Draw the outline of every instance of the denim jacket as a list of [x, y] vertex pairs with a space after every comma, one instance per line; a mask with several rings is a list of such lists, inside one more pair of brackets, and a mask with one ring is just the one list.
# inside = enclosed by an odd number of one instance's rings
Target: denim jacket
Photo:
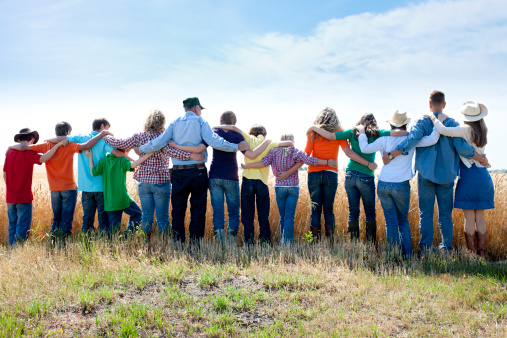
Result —
[[[458, 137], [454, 138], [441, 135], [438, 142], [435, 145], [416, 149], [415, 169], [426, 179], [438, 184], [445, 184], [453, 182], [458, 174], [460, 158], [459, 155], [469, 158], [475, 157], [475, 150], [464, 139]], [[430, 135], [433, 129], [433, 122], [427, 117], [423, 117], [417, 121], [411, 129], [407, 139], [398, 145], [395, 149], [402, 151], [404, 155], [407, 155], [409, 150], [416, 146], [422, 137]], [[451, 127], [457, 126], [460, 124], [451, 118], [447, 118], [444, 122], [444, 126]], [[436, 117], [439, 113], [434, 113]]]

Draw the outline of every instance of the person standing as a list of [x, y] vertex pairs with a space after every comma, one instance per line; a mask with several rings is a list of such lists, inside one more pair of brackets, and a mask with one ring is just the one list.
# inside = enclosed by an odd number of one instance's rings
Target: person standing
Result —
[[[172, 210], [172, 231], [174, 240], [182, 242], [186, 241], [184, 222], [189, 197], [190, 195], [190, 218], [189, 231], [191, 240], [201, 240], [204, 236], [207, 202], [208, 178], [206, 164], [207, 159], [207, 150], [202, 151], [205, 157], [203, 161], [192, 160], [184, 161], [177, 159], [173, 159], [172, 186], [172, 196], [171, 200]], [[239, 150], [249, 150], [247, 142], [235, 144], [226, 141], [213, 132], [207, 121], [203, 119], [201, 115], [203, 107], [197, 97], [184, 99], [183, 104], [185, 115], [180, 117], [171, 123], [164, 133], [135, 150], [141, 153], [149, 153], [154, 152], [168, 145], [170, 139], [179, 145], [196, 146], [204, 142], [210, 146], [224, 151], [235, 152]]]

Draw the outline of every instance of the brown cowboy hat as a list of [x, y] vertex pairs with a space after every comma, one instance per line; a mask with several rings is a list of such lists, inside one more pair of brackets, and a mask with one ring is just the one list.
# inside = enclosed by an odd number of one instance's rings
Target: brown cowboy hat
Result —
[[29, 128], [22, 128], [19, 133], [14, 136], [14, 141], [16, 142], [20, 142], [19, 139], [20, 136], [25, 135], [33, 135], [35, 139], [34, 142], [35, 145], [37, 143], [39, 139], [39, 135], [37, 131], [31, 131], [31, 129]]

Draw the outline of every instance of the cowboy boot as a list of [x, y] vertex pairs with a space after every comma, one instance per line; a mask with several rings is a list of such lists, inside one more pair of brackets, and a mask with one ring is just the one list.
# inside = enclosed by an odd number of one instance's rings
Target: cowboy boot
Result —
[[334, 242], [334, 228], [333, 226], [325, 225], [325, 234], [327, 239], [328, 239], [332, 242]]
[[486, 245], [487, 239], [487, 232], [483, 233], [485, 234], [481, 234], [478, 232], [476, 232], [477, 236], [477, 253], [480, 257], [484, 258], [485, 256]]
[[348, 221], [348, 233], [350, 233], [350, 236], [351, 240], [358, 240], [359, 238], [359, 221]]
[[310, 230], [312, 234], [313, 240], [315, 242], [320, 240], [320, 226], [319, 228], [317, 227], [310, 226]]
[[477, 243], [475, 233], [472, 235], [468, 234], [465, 230], [465, 235], [466, 243], [468, 250], [474, 253], [478, 252], [477, 251]]
[[366, 221], [366, 237], [367, 241], [371, 241], [374, 244], [376, 244], [376, 238], [377, 226], [376, 221]]

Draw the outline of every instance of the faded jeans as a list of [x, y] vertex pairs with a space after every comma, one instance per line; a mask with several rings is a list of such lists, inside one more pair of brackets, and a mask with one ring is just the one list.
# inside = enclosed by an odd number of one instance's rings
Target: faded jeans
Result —
[[142, 222], [141, 220], [142, 227], [145, 233], [151, 232], [153, 228], [154, 219], [154, 215], [156, 211], [156, 214], [159, 234], [162, 234], [169, 230], [169, 208], [171, 189], [171, 183], [167, 182], [158, 184], [153, 184], [140, 182], [138, 185], [138, 193], [140, 200], [142, 211]]
[[8, 240], [9, 246], [13, 246], [17, 241], [25, 241], [28, 237], [29, 232], [31, 224], [32, 214], [32, 203], [7, 203], [9, 224], [8, 227]]
[[281, 243], [286, 244], [290, 244], [294, 243], [294, 223], [295, 213], [298, 201], [299, 195], [299, 187], [280, 187], [276, 186], [275, 189], [276, 200], [280, 216]]

